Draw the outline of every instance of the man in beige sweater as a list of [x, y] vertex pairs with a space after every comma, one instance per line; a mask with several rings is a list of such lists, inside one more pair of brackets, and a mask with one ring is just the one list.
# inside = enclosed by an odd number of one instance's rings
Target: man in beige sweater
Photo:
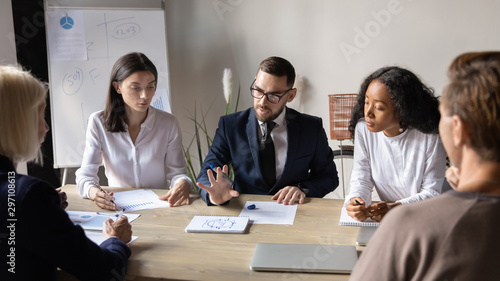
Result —
[[440, 107], [441, 119], [439, 128], [443, 143], [453, 166], [447, 174], [457, 176], [452, 182], [457, 185], [454, 190], [428, 200], [395, 209], [386, 216], [363, 252], [351, 275], [351, 280], [496, 280], [500, 277], [500, 225], [499, 221], [500, 207], [500, 52], [464, 53], [453, 61], [448, 69], [449, 83], [443, 93]]

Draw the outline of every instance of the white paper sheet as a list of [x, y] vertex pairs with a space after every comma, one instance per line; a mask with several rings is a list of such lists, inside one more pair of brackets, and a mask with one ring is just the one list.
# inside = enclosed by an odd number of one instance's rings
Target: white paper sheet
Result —
[[51, 10], [46, 12], [47, 25], [50, 26], [48, 36], [49, 49], [51, 61], [68, 61], [87, 60], [87, 51], [83, 15], [83, 11], [69, 10]]
[[[101, 232], [84, 231], [87, 237], [88, 238], [98, 245], [99, 245], [106, 240], [103, 233]], [[132, 236], [132, 238], [130, 242], [126, 244], [129, 244], [136, 240], [139, 236]]]
[[169, 203], [165, 201], [159, 200], [157, 195], [151, 190], [137, 189], [139, 190], [134, 190], [121, 192], [117, 192], [113, 194], [115, 204], [122, 208], [127, 212], [135, 211], [139, 210], [148, 209], [161, 208], [170, 207]]
[[[238, 216], [249, 216], [253, 224], [276, 224], [293, 225], [294, 220], [298, 204], [291, 205], [287, 205], [279, 204], [275, 202], [247, 201], [241, 212]], [[255, 203], [256, 208], [250, 210], [246, 207]]]
[[[118, 217], [119, 213], [107, 212], [95, 212], [73, 211], [67, 211], [69, 217], [72, 222], [76, 225], [80, 225], [83, 229], [88, 230], [103, 230], [103, 222], [110, 218], [115, 221]], [[139, 214], [123, 214], [128, 218], [129, 222], [131, 222], [136, 219], [141, 215]]]

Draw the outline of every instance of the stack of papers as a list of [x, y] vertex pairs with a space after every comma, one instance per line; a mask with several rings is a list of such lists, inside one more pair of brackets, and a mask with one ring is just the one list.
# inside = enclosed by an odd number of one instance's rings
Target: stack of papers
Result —
[[[105, 221], [110, 218], [115, 222], [118, 218], [120, 213], [106, 212], [95, 212], [73, 211], [66, 211], [71, 221], [76, 225], [80, 225], [85, 231], [86, 236], [92, 241], [98, 245], [100, 245], [105, 239], [103, 232], [102, 234], [104, 220]], [[131, 222], [138, 218], [141, 214], [123, 214], [128, 218], [129, 222]], [[128, 243], [132, 242], [138, 238], [138, 236], [132, 236], [132, 240]], [[99, 230], [100, 232], [87, 231], [89, 230]]]
[[[85, 231], [86, 236], [92, 241], [98, 245], [99, 245], [106, 240], [103, 233], [101, 232]], [[129, 244], [136, 240], [139, 237], [137, 236], [132, 236], [132, 238], [130, 242], [126, 244]]]
[[118, 206], [126, 210], [124, 212], [128, 212], [146, 209], [162, 208], [169, 207], [169, 203], [158, 199], [159, 197], [151, 190], [137, 189], [139, 190], [134, 190], [114, 193], [113, 197], [115, 198], [114, 203]]
[[[293, 224], [297, 209], [298, 204], [291, 205], [287, 205], [279, 204], [275, 201], [273, 202], [247, 201], [239, 216], [249, 216], [253, 224], [272, 224], [293, 225]], [[248, 209], [248, 205], [255, 205], [255, 209]]]
[[[73, 211], [66, 211], [71, 221], [76, 225], [80, 225], [83, 229], [88, 230], [103, 230], [103, 222], [110, 218], [115, 222], [118, 218], [119, 214], [110, 212], [95, 212]], [[136, 219], [141, 215], [139, 214], [123, 214], [128, 218], [129, 222], [131, 222]]]

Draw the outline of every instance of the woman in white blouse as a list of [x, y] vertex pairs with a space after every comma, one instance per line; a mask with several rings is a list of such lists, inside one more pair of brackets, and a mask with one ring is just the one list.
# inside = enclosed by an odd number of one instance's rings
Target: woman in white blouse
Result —
[[186, 172], [186, 164], [182, 150], [182, 141], [181, 132], [176, 118], [171, 114], [156, 109], [150, 106], [152, 98], [155, 94], [158, 76], [156, 68], [152, 62], [142, 53], [130, 53], [118, 58], [112, 69], [107, 100], [105, 109], [94, 113], [89, 117], [85, 148], [81, 168], [76, 171], [76, 182], [81, 196], [92, 200], [101, 208], [115, 210], [113, 193], [102, 192], [98, 186], [99, 181], [97, 174], [99, 166], [103, 163], [109, 186], [118, 187], [157, 188], [171, 188], [161, 199], [168, 201], [172, 207], [189, 203], [189, 194], [192, 184]]
[[[354, 160], [350, 186], [350, 194], [346, 198], [346, 208], [350, 216], [361, 221], [371, 218], [379, 222], [392, 207], [426, 199], [440, 194], [446, 169], [446, 154], [438, 133], [440, 114], [438, 110], [439, 103], [432, 90], [422, 83], [418, 77], [410, 71], [399, 67], [384, 67], [369, 75], [362, 84], [350, 123], [349, 129], [354, 139]], [[375, 188], [382, 201], [374, 203], [371, 202], [373, 188]]]

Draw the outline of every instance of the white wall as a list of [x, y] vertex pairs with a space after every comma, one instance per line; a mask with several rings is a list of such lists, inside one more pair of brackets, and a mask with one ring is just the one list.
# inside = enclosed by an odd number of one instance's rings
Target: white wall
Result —
[[[462, 52], [478, 50], [500, 49], [500, 1], [488, 0], [469, 1], [445, 0], [438, 1], [424, 0], [353, 0], [347, 1], [305, 0], [166, 0], [166, 11], [173, 112], [178, 118], [183, 129], [185, 145], [193, 137], [192, 123], [186, 116], [193, 113], [195, 103], [206, 111], [212, 105], [206, 120], [212, 137], [217, 125], [218, 117], [224, 113], [225, 101], [223, 97], [221, 80], [223, 68], [230, 67], [235, 75], [235, 85], [241, 84], [242, 93], [240, 109], [249, 107], [253, 103], [248, 90], [261, 60], [272, 55], [281, 56], [291, 61], [297, 72], [305, 78], [307, 87], [292, 106], [306, 113], [322, 117], [325, 129], [329, 135], [328, 94], [357, 92], [363, 78], [381, 66], [396, 64], [408, 68], [416, 73], [440, 95], [446, 81], [446, 68], [453, 58]], [[337, 142], [331, 141], [332, 148], [337, 149]]]
[[15, 64], [17, 61], [16, 57], [16, 53], [14, 31], [13, 21], [12, 8], [11, 1], [4, 1], [6, 0], [0, 2], [0, 58], [0, 65], [11, 64]]
[[[363, 78], [376, 69], [385, 65], [396, 64], [409, 68], [422, 77], [439, 95], [446, 82], [445, 72], [448, 64], [459, 53], [476, 50], [500, 49], [500, 1], [490, 0], [467, 1], [463, 0], [420, 1], [404, 0], [180, 0], [166, 0], [167, 30], [173, 113], [177, 116], [183, 129], [184, 142], [187, 146], [193, 135], [193, 124], [188, 117], [193, 114], [196, 102], [199, 117], [201, 107], [207, 113], [206, 119], [209, 133], [213, 136], [219, 116], [223, 114], [225, 109], [221, 80], [223, 68], [230, 67], [235, 77], [235, 89], [240, 83], [242, 91], [239, 110], [250, 107], [252, 103], [248, 90], [261, 60], [272, 55], [282, 56], [291, 61], [297, 71], [306, 81], [304, 90], [290, 106], [303, 112], [323, 117], [325, 130], [329, 136], [328, 94], [357, 92]], [[0, 64], [16, 62], [10, 1], [0, 1], [0, 56]], [[332, 148], [337, 150], [337, 142], [330, 141]]]

